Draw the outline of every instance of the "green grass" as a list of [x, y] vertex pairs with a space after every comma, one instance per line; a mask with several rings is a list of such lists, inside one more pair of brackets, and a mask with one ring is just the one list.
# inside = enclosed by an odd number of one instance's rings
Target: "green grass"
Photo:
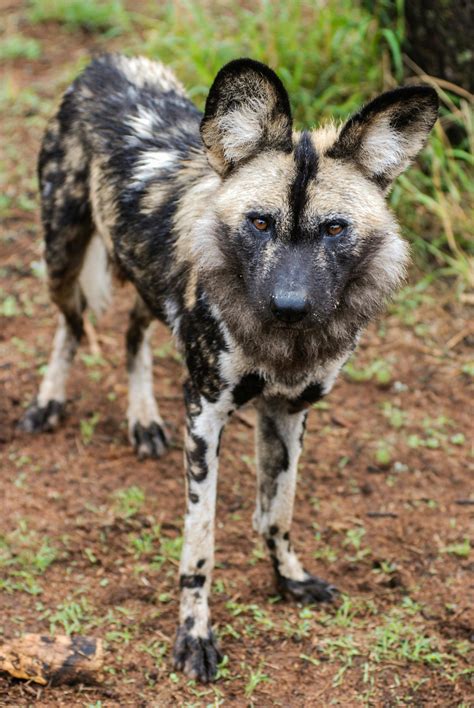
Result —
[[108, 32], [109, 36], [120, 33], [130, 27], [130, 20], [120, 0], [109, 0], [105, 1], [95, 0], [30, 0], [30, 7], [28, 13], [28, 18], [31, 23], [56, 22], [64, 25], [71, 30], [81, 29], [90, 32]]
[[38, 595], [42, 593], [42, 588], [37, 579], [42, 576], [57, 557], [57, 549], [51, 545], [48, 538], [29, 529], [26, 521], [21, 519], [16, 530], [9, 534], [0, 535], [0, 591], [13, 592], [25, 592], [32, 595]]
[[23, 58], [31, 61], [39, 58], [41, 53], [41, 44], [37, 40], [25, 36], [21, 34], [15, 34], [2, 38], [0, 41], [0, 60], [11, 60]]
[[131, 518], [139, 512], [143, 506], [145, 501], [145, 494], [141, 488], [134, 485], [121, 490], [117, 490], [114, 494], [114, 509], [117, 516], [126, 520]]

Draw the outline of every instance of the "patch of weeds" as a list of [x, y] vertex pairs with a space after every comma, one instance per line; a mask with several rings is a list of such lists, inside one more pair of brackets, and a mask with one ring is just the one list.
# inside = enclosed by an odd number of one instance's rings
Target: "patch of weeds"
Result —
[[469, 377], [474, 378], [474, 361], [469, 361], [463, 365], [461, 369], [461, 373]]
[[130, 547], [136, 558], [140, 558], [144, 556], [148, 556], [155, 552], [160, 540], [161, 528], [159, 524], [154, 524], [150, 529], [142, 531], [139, 535], [129, 535], [129, 541]]
[[99, 355], [84, 353], [81, 354], [81, 359], [84, 363], [88, 369], [88, 376], [92, 381], [97, 382], [102, 379], [102, 373], [100, 369], [107, 364], [106, 360], [101, 356]]
[[396, 563], [386, 560], [383, 560], [374, 562], [373, 573], [380, 574], [388, 576], [388, 577], [394, 574], [398, 569]]
[[321, 532], [315, 532], [315, 538], [317, 543], [322, 545], [320, 545], [317, 549], [313, 554], [313, 557], [316, 559], [325, 561], [329, 563], [333, 563], [337, 561], [338, 555], [336, 550], [329, 545], [326, 545], [321, 544], [321, 538]]
[[88, 548], [84, 548], [84, 552], [83, 550], [84, 555], [91, 564], [95, 564], [99, 561], [98, 560], [92, 549]]
[[267, 555], [265, 550], [264, 550], [262, 542], [258, 540], [254, 548], [252, 549], [251, 556], [248, 561], [249, 565], [255, 566], [258, 561], [265, 560]]
[[336, 673], [333, 680], [333, 686], [338, 686], [342, 683], [344, 675], [349, 668], [353, 666], [353, 659], [361, 655], [361, 649], [352, 636], [352, 635], [332, 639], [332, 638], [325, 639], [321, 644], [323, 652], [332, 660], [336, 659], [342, 662], [342, 665]]
[[377, 441], [375, 453], [374, 457], [377, 464], [382, 467], [389, 467], [392, 461], [392, 446], [386, 439], [382, 439]]
[[357, 383], [375, 380], [380, 386], [386, 386], [392, 381], [392, 369], [390, 364], [384, 359], [377, 358], [365, 366], [357, 366], [352, 359], [347, 362], [344, 367], [343, 370], [347, 378]]
[[114, 511], [117, 516], [126, 519], [132, 518], [134, 516], [140, 511], [144, 504], [145, 500], [145, 493], [140, 487], [133, 485], [125, 489], [117, 490], [114, 494]]
[[130, 21], [121, 0], [30, 0], [30, 9], [28, 13], [28, 20], [33, 23], [38, 23], [54, 21], [64, 25], [70, 30], [81, 29], [91, 32], [107, 32], [109, 36], [114, 36], [130, 28]]
[[448, 439], [450, 443], [455, 445], [460, 446], [464, 445], [466, 438], [465, 440], [465, 435], [460, 432], [453, 435]]
[[48, 538], [28, 529], [26, 521], [22, 520], [16, 530], [10, 534], [0, 536], [0, 589], [9, 592], [19, 591], [34, 595], [40, 594], [43, 590], [36, 579], [44, 574], [57, 557], [57, 549], [52, 546]]
[[35, 355], [35, 349], [22, 339], [18, 337], [13, 336], [10, 341], [12, 345], [16, 348], [18, 352], [24, 355], [31, 356]]
[[352, 556], [345, 556], [351, 562], [357, 562], [364, 559], [366, 557], [371, 554], [370, 548], [362, 548], [362, 540], [366, 533], [366, 529], [363, 527], [355, 527], [357, 528], [347, 530], [343, 544], [345, 547], [354, 549], [356, 553]]
[[7, 36], [0, 40], [0, 60], [12, 60], [22, 58], [27, 59], [31, 61], [39, 58], [41, 53], [41, 43], [35, 39], [19, 34], [12, 34], [14, 35]]
[[417, 311], [423, 304], [430, 305], [434, 304], [433, 298], [426, 293], [429, 284], [429, 280], [423, 280], [413, 286], [408, 286], [400, 290], [389, 307], [389, 311], [393, 314], [406, 326], [414, 327], [417, 322]]
[[77, 600], [70, 599], [58, 605], [55, 612], [48, 614], [50, 625], [50, 632], [54, 635], [58, 626], [68, 635], [75, 633], [81, 633], [85, 630], [85, 625], [91, 617], [92, 613], [92, 608], [86, 597], [83, 596]]
[[244, 692], [247, 699], [250, 699], [257, 688], [261, 683], [271, 681], [269, 676], [263, 672], [264, 662], [261, 662], [258, 668], [255, 670], [249, 669], [249, 677], [245, 686]]
[[80, 420], [80, 429], [82, 440], [85, 445], [89, 445], [92, 439], [97, 425], [100, 420], [100, 416], [98, 413], [94, 413], [92, 416]]
[[179, 565], [181, 555], [183, 540], [183, 536], [177, 536], [173, 538], [163, 537], [160, 538], [160, 546], [158, 554], [152, 557], [151, 568], [159, 571], [165, 563], [170, 563], [175, 566]]
[[470, 555], [471, 547], [469, 539], [466, 537], [463, 541], [455, 543], [450, 544], [441, 549], [441, 553], [446, 553], [462, 558], [466, 558]]
[[[268, 612], [260, 607], [256, 603], [248, 604], [238, 603], [232, 600], [231, 600], [226, 603], [226, 608], [234, 617], [247, 616], [251, 616], [261, 629], [270, 630], [274, 628], [274, 623], [268, 615]], [[246, 629], [250, 629], [250, 625], [246, 625]]]
[[21, 313], [16, 297], [12, 295], [7, 295], [0, 304], [0, 315], [9, 318], [19, 316]]
[[382, 410], [384, 415], [388, 420], [389, 424], [396, 429], [400, 429], [406, 425], [407, 415], [403, 410], [394, 405], [390, 401], [386, 401], [382, 403]]
[[313, 554], [313, 556], [315, 559], [324, 561], [328, 563], [333, 563], [337, 561], [338, 557], [337, 551], [330, 546], [328, 544], [317, 549]]
[[393, 611], [386, 619], [383, 625], [376, 627], [373, 634], [373, 640], [369, 653], [369, 658], [377, 663], [391, 661], [405, 661], [415, 663], [422, 663], [434, 665], [441, 665], [445, 659], [452, 658], [438, 650], [436, 638], [424, 635], [418, 628], [408, 624], [399, 611]]
[[169, 647], [168, 643], [161, 641], [157, 640], [153, 640], [147, 644], [141, 644], [138, 648], [143, 652], [149, 655], [153, 660], [156, 668], [161, 669], [164, 665], [164, 659], [169, 651]]
[[409, 435], [407, 439], [408, 446], [412, 448], [424, 447], [430, 449], [436, 449], [444, 445], [445, 446], [450, 442], [456, 445], [462, 445], [465, 439], [463, 433], [455, 433], [450, 436], [449, 433], [455, 425], [454, 421], [443, 415], [441, 415], [436, 418], [426, 417], [422, 420], [423, 436], [416, 434]]

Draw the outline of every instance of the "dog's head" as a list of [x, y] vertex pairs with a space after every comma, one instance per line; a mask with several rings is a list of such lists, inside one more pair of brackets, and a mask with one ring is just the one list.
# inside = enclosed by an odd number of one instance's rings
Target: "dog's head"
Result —
[[402, 280], [407, 259], [407, 247], [398, 235], [397, 226], [384, 198], [391, 183], [411, 162], [423, 146], [437, 117], [438, 97], [432, 88], [418, 86], [402, 88], [383, 94], [357, 112], [340, 128], [332, 127], [294, 133], [288, 95], [276, 74], [263, 64], [247, 59], [232, 61], [218, 73], [208, 97], [200, 129], [210, 165], [222, 178], [213, 203], [209, 204], [210, 224], [219, 258], [209, 258], [226, 278], [227, 311], [241, 307], [240, 330], [243, 318], [267, 332], [279, 330], [282, 336], [331, 328], [351, 317], [366, 322]]

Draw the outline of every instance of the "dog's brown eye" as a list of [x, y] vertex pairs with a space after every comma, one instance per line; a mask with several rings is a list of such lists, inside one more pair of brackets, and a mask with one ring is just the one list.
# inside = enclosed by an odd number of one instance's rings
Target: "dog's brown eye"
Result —
[[337, 223], [332, 223], [327, 226], [327, 233], [331, 236], [336, 236], [340, 234], [343, 230], [343, 226], [341, 224]]
[[261, 217], [257, 217], [253, 219], [252, 218], [252, 222], [255, 227], [260, 231], [265, 231], [268, 229], [269, 225], [267, 220]]

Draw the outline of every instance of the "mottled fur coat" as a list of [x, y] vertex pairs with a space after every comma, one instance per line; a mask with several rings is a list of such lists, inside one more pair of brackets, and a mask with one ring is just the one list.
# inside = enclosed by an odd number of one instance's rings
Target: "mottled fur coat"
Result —
[[289, 541], [298, 462], [308, 407], [331, 389], [338, 372], [351, 353], [364, 327], [381, 309], [403, 279], [408, 252], [385, 200], [388, 187], [420, 151], [437, 117], [437, 95], [431, 88], [414, 86], [385, 93], [361, 109], [340, 128], [332, 126], [294, 133], [288, 95], [276, 74], [263, 64], [247, 59], [234, 60], [217, 73], [202, 116], [168, 68], [144, 59], [109, 54], [94, 61], [66, 92], [44, 138], [38, 164], [50, 294], [61, 313], [50, 362], [37, 397], [21, 422], [27, 432], [54, 428], [63, 414], [67, 373], [83, 333], [83, 312], [87, 306], [99, 311], [107, 298], [111, 266], [136, 287], [137, 295], [126, 337], [129, 384], [128, 420], [130, 439], [140, 457], [162, 455], [168, 439], [153, 393], [148, 327], [155, 317], [168, 324], [182, 352], [188, 374], [184, 389], [187, 414], [185, 441], [187, 504], [180, 574], [181, 610], [174, 652], [175, 665], [201, 681], [213, 680], [220, 656], [211, 627], [208, 602], [213, 564], [214, 520], [219, 443], [223, 427], [234, 409], [253, 399], [256, 406], [257, 505], [253, 523], [268, 545], [279, 593], [305, 603], [332, 599], [336, 589], [304, 569]]

